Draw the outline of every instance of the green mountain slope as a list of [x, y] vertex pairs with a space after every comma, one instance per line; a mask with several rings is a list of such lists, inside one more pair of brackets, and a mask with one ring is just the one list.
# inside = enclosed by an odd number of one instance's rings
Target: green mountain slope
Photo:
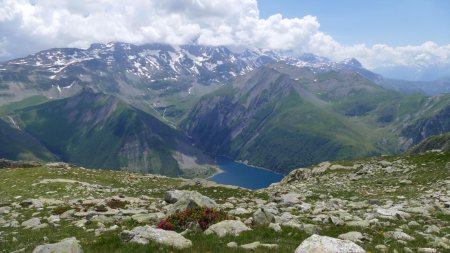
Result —
[[11, 126], [4, 121], [0, 119], [0, 158], [4, 158], [18, 160], [29, 160], [52, 161], [57, 158], [48, 150], [37, 140], [31, 136]]
[[23, 130], [37, 139], [61, 160], [84, 166], [99, 168], [108, 168], [147, 172], [174, 176], [178, 176], [182, 174], [178, 163], [174, 157], [175, 151], [181, 146], [188, 146], [187, 140], [182, 133], [164, 124], [154, 117], [132, 107], [113, 96], [84, 92], [79, 95], [65, 99], [53, 101], [18, 111], [14, 116]]
[[[362, 128], [354, 124], [344, 116], [334, 112], [330, 101], [336, 100], [340, 96], [345, 96], [354, 91], [343, 86], [339, 87], [343, 82], [336, 82], [335, 91], [330, 90], [326, 93], [321, 93], [322, 97], [315, 95], [318, 91], [306, 87], [300, 77], [315, 77], [311, 71], [302, 69], [298, 77], [292, 78], [289, 74], [283, 73], [276, 68], [285, 67], [277, 65], [273, 68], [267, 67], [263, 68], [239, 79], [230, 86], [223, 88], [217, 92], [202, 99], [193, 110], [183, 125], [199, 146], [215, 155], [222, 154], [228, 155], [241, 160], [248, 160], [253, 164], [285, 172], [295, 167], [304, 166], [322, 161], [364, 156], [371, 154], [381, 153], [382, 150], [374, 146]], [[357, 87], [362, 90], [375, 88], [364, 84]]]
[[417, 154], [422, 153], [433, 150], [439, 150], [445, 152], [450, 151], [450, 131], [449, 133], [438, 135], [432, 136], [424, 140], [420, 143], [411, 148], [407, 153], [412, 154]]
[[[398, 153], [427, 136], [420, 135], [419, 130], [430, 126], [414, 127], [421, 122], [426, 122], [426, 115], [436, 115], [436, 125], [443, 124], [440, 130], [428, 131], [433, 133], [449, 129], [445, 117], [448, 113], [445, 109], [450, 103], [450, 96], [441, 96], [441, 99], [431, 98], [418, 94], [406, 95], [386, 90], [352, 71], [334, 71], [318, 73], [308, 69], [281, 64], [274, 64], [257, 70], [239, 78], [234, 82], [203, 98], [192, 110], [182, 125], [199, 147], [213, 155], [226, 155], [238, 159], [247, 161], [252, 164], [283, 172], [327, 160], [345, 159], [375, 155]], [[421, 136], [412, 138], [417, 134]]]

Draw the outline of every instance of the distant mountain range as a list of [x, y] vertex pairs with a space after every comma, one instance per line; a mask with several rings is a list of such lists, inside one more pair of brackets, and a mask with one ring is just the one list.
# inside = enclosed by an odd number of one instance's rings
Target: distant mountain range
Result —
[[44, 51], [22, 58], [10, 61], [0, 65], [0, 104], [16, 101], [35, 95], [42, 95], [54, 99], [68, 97], [78, 93], [84, 86], [96, 91], [114, 95], [142, 110], [154, 114], [158, 117], [176, 121], [190, 108], [197, 98], [212, 91], [229, 82], [236, 77], [247, 73], [263, 65], [282, 61], [288, 64], [300, 67], [310, 68], [318, 72], [346, 69], [360, 70], [370, 75], [374, 75], [363, 68], [356, 60], [352, 59], [337, 63], [323, 58], [308, 54], [297, 57], [271, 51], [253, 51], [247, 50], [239, 53], [233, 52], [225, 47], [209, 47], [193, 45], [188, 45], [176, 47], [162, 44], [149, 44], [140, 46], [124, 43], [111, 43], [107, 44], [94, 44], [86, 50], [72, 48], [52, 49]]
[[211, 163], [203, 153], [210, 156], [223, 155], [282, 172], [322, 161], [400, 152], [429, 136], [450, 131], [450, 95], [441, 93], [448, 92], [447, 80], [427, 83], [402, 81], [387, 79], [366, 69], [355, 59], [336, 62], [310, 54], [295, 56], [280, 52], [262, 50], [234, 52], [225, 47], [209, 47], [193, 45], [175, 46], [160, 44], [135, 45], [124, 43], [93, 44], [87, 50], [70, 48], [46, 50], [29, 56], [0, 64], [0, 156], [12, 159], [60, 160], [96, 168], [116, 168], [177, 176], [183, 176], [186, 169], [203, 169]]

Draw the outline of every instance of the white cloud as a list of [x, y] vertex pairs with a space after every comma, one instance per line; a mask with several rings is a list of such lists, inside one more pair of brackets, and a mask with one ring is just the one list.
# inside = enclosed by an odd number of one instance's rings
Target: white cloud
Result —
[[9, 55], [9, 54], [6, 50], [8, 42], [6, 38], [7, 37], [3, 37], [1, 38], [0, 39], [0, 58], [3, 57], [8, 57]]
[[260, 18], [256, 0], [124, 0], [57, 0], [0, 0], [0, 59], [22, 56], [40, 50], [53, 47], [86, 47], [95, 42], [121, 41], [133, 43], [143, 43], [160, 42], [174, 44], [196, 43], [211, 45], [228, 45], [274, 49], [289, 49], [301, 53], [308, 52], [338, 60], [351, 57], [357, 58], [367, 67], [374, 68], [403, 65], [408, 66], [417, 65], [450, 64], [450, 45], [438, 45], [430, 41], [421, 45], [396, 47], [381, 44], [370, 46], [362, 44], [345, 47], [328, 35], [320, 31], [320, 23], [316, 17], [308, 16], [301, 18], [283, 18], [279, 13], [266, 19]]

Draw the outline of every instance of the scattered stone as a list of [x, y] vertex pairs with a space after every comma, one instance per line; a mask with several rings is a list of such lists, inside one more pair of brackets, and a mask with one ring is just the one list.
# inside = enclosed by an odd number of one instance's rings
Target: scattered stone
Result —
[[400, 180], [399, 183], [405, 185], [407, 185], [412, 184], [412, 181], [410, 180]]
[[238, 246], [239, 245], [235, 242], [229, 242], [228, 244], [227, 242], [227, 247], [230, 248], [237, 248]]
[[301, 202], [300, 197], [301, 199], [301, 195], [297, 193], [286, 193], [288, 194], [281, 195], [281, 204], [285, 206], [291, 206]]
[[238, 207], [240, 208], [237, 208], [228, 212], [230, 215], [240, 215], [249, 214], [250, 212], [250, 211], [244, 208]]
[[248, 250], [254, 250], [260, 246], [262, 244], [258, 241], [255, 242], [246, 244], [239, 246], [242, 248]]
[[3, 206], [5, 207], [0, 207], [0, 215], [3, 214], [9, 214], [11, 211], [11, 207], [7, 206]]
[[381, 252], [387, 252], [388, 248], [387, 246], [383, 245], [376, 245], [375, 248], [376, 249], [380, 251]]
[[253, 223], [256, 225], [262, 225], [269, 224], [275, 222], [275, 217], [267, 208], [263, 207], [260, 207], [253, 215]]
[[362, 234], [362, 233], [356, 231], [352, 231], [350, 232], [349, 232], [342, 234], [338, 236], [338, 239], [347, 240], [357, 243], [362, 243], [362, 242], [365, 238]]
[[391, 238], [396, 240], [411, 241], [415, 240], [415, 238], [403, 232], [399, 231], [387, 231], [389, 232], [385, 232], [384, 235], [385, 238]]
[[388, 161], [384, 160], [382, 160], [378, 162], [381, 166], [386, 167], [392, 165], [392, 163]]
[[346, 225], [349, 226], [355, 227], [366, 228], [370, 226], [370, 222], [365, 220], [362, 220], [358, 221], [354, 221], [346, 222]]
[[73, 218], [71, 217], [75, 214], [75, 210], [70, 210], [66, 211], [60, 215], [60, 218], [62, 219], [66, 219]]
[[430, 225], [426, 228], [425, 233], [430, 234], [437, 233], [435, 234], [440, 233], [440, 228], [435, 225]]
[[131, 216], [132, 219], [139, 223], [143, 223], [158, 222], [164, 218], [166, 216], [162, 213], [152, 213], [148, 214], [136, 214]]
[[29, 199], [27, 200], [25, 200], [20, 203], [20, 206], [24, 208], [27, 208], [31, 206], [32, 204], [33, 206], [33, 200]]
[[171, 190], [173, 191], [168, 191], [165, 193], [164, 200], [168, 203], [172, 204], [175, 203], [185, 197], [186, 191], [176, 190]]
[[417, 252], [420, 253], [437, 253], [438, 251], [437, 249], [431, 248], [418, 248]]
[[220, 206], [224, 209], [229, 209], [234, 208], [234, 205], [231, 203], [227, 202], [223, 204]]
[[302, 230], [306, 233], [310, 235], [314, 234], [318, 234], [320, 231], [320, 227], [316, 225], [312, 224], [302, 224]]
[[241, 245], [240, 247], [247, 250], [255, 250], [259, 247], [263, 247], [271, 249], [278, 248], [278, 245], [276, 244], [263, 244], [258, 241], [252, 243]]
[[73, 238], [68, 238], [61, 241], [57, 243], [52, 244], [48, 244], [37, 246], [33, 251], [33, 253], [83, 253], [83, 251], [79, 242], [75, 237], [71, 237]]
[[416, 227], [421, 225], [417, 222], [415, 221], [411, 221], [407, 224], [409, 228], [410, 227]]
[[407, 247], [405, 247], [403, 248], [406, 253], [413, 253], [415, 252], [411, 249]]
[[121, 233], [122, 240], [142, 244], [147, 244], [151, 241], [168, 246], [172, 246], [177, 249], [183, 249], [188, 248], [192, 246], [192, 242], [181, 235], [173, 231], [168, 231], [160, 229], [149, 227], [151, 226], [143, 226], [139, 227], [136, 227], [130, 231], [126, 230]]
[[281, 224], [275, 223], [270, 223], [268, 227], [276, 232], [281, 232], [282, 230], [281, 226], [279, 225]]
[[47, 218], [48, 223], [53, 224], [59, 223], [61, 220], [59, 215], [52, 215]]
[[369, 199], [368, 202], [369, 204], [374, 205], [378, 205], [382, 202], [378, 199]]
[[333, 216], [329, 216], [329, 219], [331, 223], [337, 226], [340, 226], [345, 224], [345, 222], [341, 219], [338, 217]]
[[376, 212], [381, 216], [385, 218], [399, 218], [406, 219], [410, 217], [410, 216], [408, 213], [398, 210], [398, 208], [394, 207], [390, 208], [377, 208]]
[[204, 233], [208, 235], [209, 234], [213, 234], [213, 233], [220, 237], [223, 237], [228, 234], [231, 235], [235, 236], [239, 236], [241, 232], [250, 230], [252, 230], [245, 225], [245, 224], [240, 221], [232, 220], [224, 220], [209, 227]]
[[326, 236], [313, 235], [306, 239], [299, 245], [295, 251], [295, 253], [310, 253], [314, 252], [333, 253], [366, 253], [366, 251], [362, 248], [356, 244], [350, 241], [346, 240], [342, 240]]
[[40, 224], [41, 226], [41, 222], [39, 218], [32, 218], [30, 219], [25, 221], [21, 223], [21, 227], [22, 226], [26, 229], [33, 229], [39, 226]]

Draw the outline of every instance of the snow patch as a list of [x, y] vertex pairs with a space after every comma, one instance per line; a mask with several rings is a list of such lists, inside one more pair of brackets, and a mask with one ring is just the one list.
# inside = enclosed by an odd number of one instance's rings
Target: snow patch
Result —
[[16, 128], [20, 130], [21, 130], [21, 129], [15, 121], [11, 116], [7, 116], [8, 118], [14, 126]]
[[[64, 88], [62, 89], [69, 89], [73, 87], [74, 83], [73, 81], [69, 86], [62, 87]], [[59, 86], [58, 85], [58, 87], [59, 87]]]

